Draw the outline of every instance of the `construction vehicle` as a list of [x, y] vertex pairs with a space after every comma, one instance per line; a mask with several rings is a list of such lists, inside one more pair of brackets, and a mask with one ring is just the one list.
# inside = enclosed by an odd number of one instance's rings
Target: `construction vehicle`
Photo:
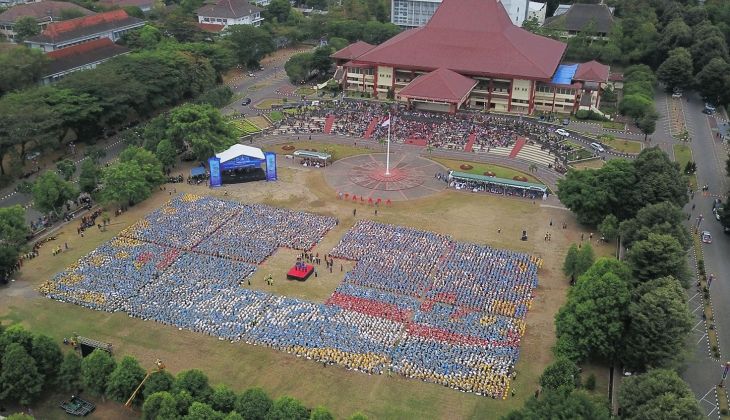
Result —
[[161, 372], [165, 369], [165, 366], [160, 359], [157, 359], [155, 363], [155, 368], [147, 371], [146, 375], [134, 391], [130, 397], [125, 403], [125, 407], [130, 407], [133, 401], [137, 394], [144, 384], [149, 378], [153, 374]]

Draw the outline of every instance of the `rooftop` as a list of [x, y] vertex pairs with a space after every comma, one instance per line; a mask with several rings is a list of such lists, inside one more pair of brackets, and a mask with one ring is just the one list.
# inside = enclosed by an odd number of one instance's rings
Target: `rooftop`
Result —
[[550, 80], [566, 49], [566, 44], [531, 33], [512, 24], [507, 12], [494, 0], [444, 0], [426, 26], [405, 31], [356, 58], [356, 62], [367, 62], [398, 67], [431, 71], [441, 68], [445, 68], [462, 74], [512, 77], [543, 80]]
[[459, 103], [467, 96], [476, 85], [477, 81], [473, 79], [459, 74], [447, 69], [441, 68], [427, 74], [419, 76], [412, 81], [404, 88], [399, 93], [400, 96], [416, 99], [424, 99], [452, 103]]
[[19, 18], [28, 16], [35, 18], [40, 22], [61, 20], [61, 10], [72, 10], [77, 11], [86, 16], [95, 15], [93, 11], [89, 10], [70, 2], [52, 1], [42, 1], [42, 2], [23, 4], [14, 6], [0, 14], [0, 22], [15, 23]]
[[129, 52], [128, 48], [114, 44], [109, 38], [102, 38], [100, 39], [65, 48], [47, 53], [47, 55], [51, 60], [47, 67], [46, 75], [52, 75], [77, 68], [85, 65], [101, 61]]
[[212, 4], [207, 4], [197, 9], [196, 13], [200, 16], [226, 18], [241, 18], [262, 11], [260, 7], [251, 4], [246, 0], [220, 0]]
[[264, 160], [265, 157], [261, 149], [255, 147], [239, 144], [235, 144], [228, 149], [220, 153], [216, 153], [216, 157], [220, 158], [221, 163], [223, 163], [236, 158], [240, 156], [246, 156], [257, 159]]
[[115, 10], [111, 11], [51, 24], [40, 34], [30, 38], [25, 42], [52, 44], [72, 40], [128, 26], [136, 25], [141, 26], [144, 22], [143, 20], [130, 16], [123, 10]]
[[580, 64], [578, 67], [573, 79], [580, 81], [603, 82], [607, 82], [609, 77], [609, 66], [600, 63], [594, 60]]
[[128, 7], [137, 7], [141, 9], [147, 8], [151, 8], [154, 4], [154, 0], [100, 0], [98, 3], [101, 5], [108, 7], [117, 7], [121, 8]]
[[595, 25], [595, 31], [599, 33], [609, 33], [613, 27], [615, 21], [612, 12], [607, 5], [600, 4], [574, 4], [563, 14], [547, 18], [543, 26], [552, 28], [578, 32], [584, 30], [592, 21]]
[[203, 31], [211, 33], [218, 33], [222, 32], [225, 28], [225, 25], [221, 24], [209, 23], [196, 23], [196, 26], [200, 28]]
[[350, 60], [354, 59], [371, 50], [376, 47], [370, 44], [363, 41], [357, 41], [338, 51], [330, 56], [335, 59]]
[[516, 187], [524, 189], [534, 190], [543, 192], [543, 193], [547, 191], [547, 187], [543, 185], [533, 183], [501, 178], [487, 176], [455, 171], [451, 171], [450, 175], [459, 180], [475, 181], [489, 183], [509, 187]]

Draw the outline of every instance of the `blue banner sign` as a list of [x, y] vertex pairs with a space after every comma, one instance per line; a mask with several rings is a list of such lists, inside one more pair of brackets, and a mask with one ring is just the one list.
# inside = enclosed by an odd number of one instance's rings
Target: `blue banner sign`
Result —
[[210, 171], [210, 187], [218, 187], [222, 185], [221, 172], [220, 163], [220, 159], [216, 157], [212, 157], [208, 160]]
[[266, 177], [267, 181], [277, 181], [276, 162], [276, 153], [270, 152], [265, 152], [266, 168]]
[[220, 164], [222, 171], [244, 168], [253, 167], [259, 167], [262, 162], [261, 160], [252, 157], [241, 155]]

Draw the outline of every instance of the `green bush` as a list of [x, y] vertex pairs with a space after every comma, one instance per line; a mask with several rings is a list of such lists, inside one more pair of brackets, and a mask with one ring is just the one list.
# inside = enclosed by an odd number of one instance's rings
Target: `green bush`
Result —
[[591, 391], [595, 390], [596, 384], [596, 378], [595, 374], [591, 373], [587, 378], [585, 382], [585, 387], [586, 389]]
[[604, 121], [608, 121], [608, 119], [597, 113], [591, 110], [579, 110], [575, 113], [575, 117], [578, 119], [583, 120]]

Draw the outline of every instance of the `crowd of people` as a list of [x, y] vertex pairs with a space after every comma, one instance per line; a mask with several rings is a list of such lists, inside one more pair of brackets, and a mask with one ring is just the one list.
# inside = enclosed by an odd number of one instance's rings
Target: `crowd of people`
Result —
[[365, 220], [359, 221], [325, 258], [357, 260], [354, 269], [344, 274], [343, 280], [324, 305], [247, 288], [258, 264], [279, 246], [305, 250], [311, 248], [338, 222], [332, 218], [260, 205], [246, 205], [207, 198], [185, 195], [176, 197], [119, 236], [106, 243], [67, 268], [40, 288], [47, 297], [105, 311], [121, 311], [138, 318], [159, 322], [229, 340], [267, 346], [328, 365], [334, 364], [371, 374], [394, 373], [496, 398], [505, 398], [509, 389], [509, 377], [519, 356], [520, 341], [525, 329], [524, 318], [531, 302], [540, 260], [526, 255], [480, 245], [457, 242], [445, 235]]

